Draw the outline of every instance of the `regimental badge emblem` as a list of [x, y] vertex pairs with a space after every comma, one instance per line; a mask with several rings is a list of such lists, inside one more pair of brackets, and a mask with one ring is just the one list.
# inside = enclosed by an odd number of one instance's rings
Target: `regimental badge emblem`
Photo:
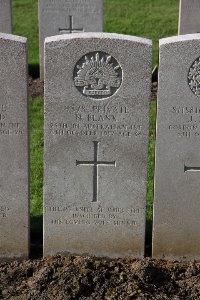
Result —
[[74, 69], [74, 83], [77, 88], [84, 96], [92, 98], [99, 100], [107, 98], [112, 96], [120, 87], [122, 83], [122, 69], [116, 59], [110, 55], [104, 52], [92, 52], [87, 54], [78, 61]]
[[188, 73], [188, 83], [191, 90], [195, 95], [200, 97], [200, 57], [196, 59], [191, 66]]

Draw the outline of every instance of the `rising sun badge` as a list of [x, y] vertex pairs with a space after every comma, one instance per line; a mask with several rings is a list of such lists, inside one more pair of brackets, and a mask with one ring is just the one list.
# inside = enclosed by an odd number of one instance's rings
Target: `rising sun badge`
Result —
[[110, 97], [120, 88], [122, 81], [122, 69], [116, 59], [110, 55], [104, 52], [93, 52], [87, 54], [78, 61], [74, 69], [74, 83], [78, 90], [85, 96], [99, 100], [104, 99]]

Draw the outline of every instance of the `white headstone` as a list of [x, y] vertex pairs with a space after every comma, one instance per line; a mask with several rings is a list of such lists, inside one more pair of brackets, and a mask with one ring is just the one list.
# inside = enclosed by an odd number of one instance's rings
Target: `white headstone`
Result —
[[200, 1], [198, 0], [180, 0], [179, 19], [179, 34], [181, 35], [195, 33], [200, 33]]
[[0, 243], [0, 259], [27, 258], [29, 250], [29, 180], [28, 163], [29, 159], [28, 150], [28, 106], [27, 85], [28, 81], [27, 70], [27, 42], [26, 38], [0, 33], [0, 125], [0, 191], [0, 230], [1, 234]]
[[11, 0], [0, 0], [0, 32], [5, 33], [11, 33], [12, 31], [12, 25], [11, 8]]
[[158, 93], [157, 131], [156, 150], [155, 189], [154, 214], [153, 239], [153, 258], [180, 259], [200, 259], [200, 148], [200, 59], [200, 34], [195, 34], [163, 39], [160, 42], [159, 86]]
[[99, 32], [103, 31], [103, 0], [43, 0], [39, 0], [39, 25], [40, 47], [40, 77], [43, 78], [44, 76], [44, 41], [46, 37], [55, 36], [55, 35], [64, 34], [78, 33], [85, 32]]
[[45, 79], [45, 140], [44, 213], [44, 256], [64, 252], [112, 257], [125, 256], [143, 257], [144, 253], [147, 171], [147, 158], [149, 134], [149, 104], [151, 81], [151, 55], [152, 45], [150, 40], [128, 36], [113, 34], [83, 33], [46, 38]]

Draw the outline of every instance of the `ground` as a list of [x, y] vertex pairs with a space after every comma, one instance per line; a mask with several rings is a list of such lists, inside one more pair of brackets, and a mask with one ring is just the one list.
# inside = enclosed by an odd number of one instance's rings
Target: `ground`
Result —
[[42, 81], [38, 78], [34, 78], [30, 76], [29, 79], [29, 96], [33, 99], [39, 97], [44, 97], [44, 82]]
[[142, 260], [124, 259], [113, 260], [105, 259], [97, 259], [90, 257], [66, 256], [58, 256], [39, 260], [29, 260], [21, 262], [4, 263], [0, 264], [0, 299], [27, 300], [46, 299], [67, 300], [90, 299], [107, 300], [156, 299], [167, 299], [174, 300], [181, 299], [185, 300], [190, 299], [200, 299], [200, 263], [182, 263], [153, 260], [148, 258]]

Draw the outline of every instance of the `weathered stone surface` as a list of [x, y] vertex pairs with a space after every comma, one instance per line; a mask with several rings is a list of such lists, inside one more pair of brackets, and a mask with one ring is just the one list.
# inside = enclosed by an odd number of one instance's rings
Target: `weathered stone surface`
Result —
[[1, 170], [0, 181], [0, 230], [1, 234], [0, 245], [0, 259], [24, 258], [28, 256], [29, 242], [29, 202], [28, 157], [28, 140], [27, 95], [27, 42], [26, 38], [5, 34], [0, 34], [0, 125], [0, 166]]
[[149, 135], [149, 101], [151, 81], [151, 41], [139, 38], [114, 34], [83, 33], [46, 38], [45, 79], [45, 150], [44, 203], [45, 208], [44, 221], [44, 256], [62, 252], [114, 257], [121, 256], [129, 256], [142, 257], [144, 253], [147, 161], [147, 154]]
[[182, 35], [186, 34], [199, 33], [200, 31], [200, 1], [198, 0], [180, 0], [179, 19], [179, 34]]
[[200, 34], [189, 35], [169, 38], [160, 41], [159, 87], [158, 94], [158, 105], [157, 128], [155, 183], [154, 221], [153, 236], [153, 256], [156, 258], [179, 259], [200, 259], [200, 201], [199, 197], [200, 191], [200, 105], [200, 87], [199, 83], [200, 55]]
[[12, 31], [12, 25], [11, 8], [11, 0], [0, 0], [0, 32], [7, 33], [11, 33]]
[[40, 46], [40, 75], [42, 79], [44, 76], [44, 41], [46, 37], [55, 36], [55, 35], [80, 32], [99, 32], [103, 31], [103, 0], [39, 0], [39, 24]]

